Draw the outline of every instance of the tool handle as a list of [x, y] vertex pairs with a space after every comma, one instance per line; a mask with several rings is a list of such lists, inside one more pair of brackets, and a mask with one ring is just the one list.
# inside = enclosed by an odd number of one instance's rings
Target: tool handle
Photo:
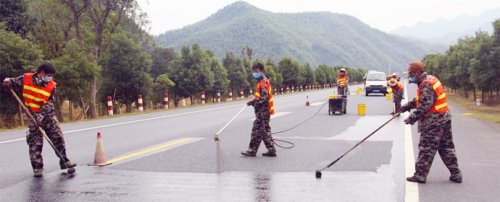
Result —
[[[21, 107], [22, 107], [29, 118], [36, 124], [37, 122], [36, 120], [25, 105], [23, 103], [21, 100], [12, 88], [9, 89], [14, 97], [18, 102]], [[41, 127], [42, 126], [37, 125], [38, 129], [42, 135], [44, 137], [54, 150], [57, 156], [63, 161], [62, 156], [56, 148], [52, 141], [49, 138], [46, 133]]]
[[352, 147], [338, 158], [334, 161], [324, 168], [321, 170], [323, 170], [330, 167], [336, 163], [337, 162], [354, 149], [361, 144], [378, 131], [385, 126], [396, 117], [400, 115], [401, 112], [397, 112], [399, 113], [394, 114], [389, 120], [384, 123], [379, 127], [363, 139], [355, 145]]
[[236, 115], [232, 117], [232, 119], [228, 122], [217, 132], [215, 136], [216, 136], [217, 140], [218, 139], [218, 135], [233, 121], [236, 120], [234, 119], [240, 115], [238, 114], [242, 114], [240, 113], [248, 106], [244, 106]]

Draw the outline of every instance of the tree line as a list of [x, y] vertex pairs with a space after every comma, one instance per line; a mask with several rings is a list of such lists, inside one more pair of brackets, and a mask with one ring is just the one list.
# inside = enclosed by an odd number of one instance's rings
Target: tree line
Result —
[[483, 102], [487, 104], [494, 104], [495, 98], [494, 92], [497, 96], [500, 88], [500, 18], [493, 23], [494, 31], [492, 35], [486, 32], [480, 31], [476, 32], [475, 36], [469, 36], [463, 37], [458, 40], [457, 44], [450, 46], [448, 50], [443, 54], [429, 54], [424, 57], [423, 62], [426, 63], [426, 71], [433, 75], [438, 76], [441, 80], [449, 88], [462, 91], [464, 97], [469, 97], [471, 92], [475, 101], [479, 97], [479, 91]]
[[[231, 92], [236, 95], [241, 89], [247, 94], [256, 84], [251, 74], [252, 63], [259, 62], [265, 63], [267, 75], [277, 89], [300, 86], [334, 84], [337, 76], [336, 70], [347, 67], [351, 81], [361, 81], [366, 71], [361, 68], [353, 69], [349, 67], [321, 65], [315, 68], [308, 64], [303, 64], [291, 57], [280, 58], [279, 60], [255, 58], [251, 46], [243, 47], [240, 53], [227, 52], [223, 58], [219, 58], [210, 50], [204, 49], [198, 44], [183, 47], [179, 50], [157, 46], [152, 36], [147, 33], [149, 22], [147, 14], [142, 11], [135, 0], [4, 0], [0, 6], [0, 79], [17, 76], [27, 72], [34, 72], [38, 65], [45, 61], [53, 63], [57, 69], [55, 80], [58, 84], [56, 99], [56, 114], [60, 121], [64, 121], [62, 109], [63, 103], [68, 102], [72, 109], [80, 109], [80, 118], [95, 118], [106, 113], [106, 97], [111, 95], [116, 106], [125, 106], [127, 112], [131, 112], [139, 94], [143, 95], [147, 107], [158, 107], [162, 105], [164, 93], [168, 92], [175, 105], [183, 98], [192, 99], [199, 97], [202, 90], [211, 98], [220, 92], [225, 97]], [[14, 126], [16, 116], [22, 116], [19, 106], [6, 89], [2, 89], [0, 96], [0, 115], [3, 123], [12, 123], [7, 125]]]

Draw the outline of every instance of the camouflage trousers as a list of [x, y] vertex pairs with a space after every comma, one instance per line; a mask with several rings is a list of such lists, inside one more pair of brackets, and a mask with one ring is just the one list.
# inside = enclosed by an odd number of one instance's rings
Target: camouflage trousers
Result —
[[458, 167], [458, 165], [455, 148], [452, 137], [451, 125], [451, 121], [448, 121], [443, 124], [432, 126], [433, 128], [428, 129], [421, 132], [420, 140], [419, 145], [419, 152], [418, 157], [416, 161], [415, 168], [415, 177], [420, 179], [425, 180], [428, 174], [432, 164], [436, 152], [438, 152], [442, 160], [446, 166], [449, 170], [452, 176], [456, 176], [461, 175], [461, 171]]
[[400, 99], [396, 99], [395, 101], [394, 99], [394, 103], [395, 111], [394, 110], [395, 113], [398, 112], [401, 107], [401, 100]]
[[276, 152], [272, 139], [271, 130], [269, 123], [270, 123], [270, 116], [268, 115], [260, 115], [262, 116], [257, 116], [253, 124], [250, 143], [249, 145], [249, 149], [253, 152], [257, 152], [260, 145], [262, 141], [263, 141], [267, 149], [272, 152]]
[[[29, 152], [31, 163], [33, 169], [43, 169], [43, 164], [42, 151], [44, 138], [36, 125], [30, 120], [28, 124], [29, 130], [27, 137], [27, 142], [29, 146]], [[64, 142], [63, 133], [58, 125], [58, 121], [51, 117], [49, 118], [45, 118], [42, 123], [42, 127], [51, 141], [62, 156], [60, 160], [60, 164], [69, 161], [66, 155], [65, 140]]]

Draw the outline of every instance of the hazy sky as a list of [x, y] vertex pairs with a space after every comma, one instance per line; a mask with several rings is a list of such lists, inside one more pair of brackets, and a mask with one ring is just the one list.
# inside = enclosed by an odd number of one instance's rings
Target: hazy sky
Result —
[[[391, 31], [402, 26], [412, 26], [419, 22], [430, 22], [442, 17], [447, 19], [451, 19], [464, 14], [471, 15], [477, 15], [483, 11], [488, 9], [500, 7], [500, 0], [386, 0], [245, 0], [250, 4], [268, 11], [277, 12], [329, 11], [336, 13], [342, 13], [354, 16], [373, 27], [385, 31]], [[142, 9], [147, 12], [151, 21], [150, 27], [151, 27], [150, 33], [156, 35], [169, 30], [181, 28], [204, 19], [236, 0], [138, 0]]]

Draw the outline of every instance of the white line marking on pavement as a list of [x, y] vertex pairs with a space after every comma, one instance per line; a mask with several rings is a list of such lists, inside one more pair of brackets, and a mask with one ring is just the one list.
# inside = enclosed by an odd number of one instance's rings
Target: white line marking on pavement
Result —
[[326, 102], [313, 102], [315, 103], [311, 103], [310, 106], [319, 106], [325, 103]]
[[[409, 125], [405, 125], [404, 132], [405, 130], [405, 141], [404, 145], [405, 149], [405, 176], [408, 177], [413, 176], [415, 169], [414, 167], [415, 163], [414, 153], [413, 146], [411, 126]], [[405, 202], [418, 202], [419, 200], [419, 187], [417, 183], [409, 182], [405, 180]], [[408, 95], [407, 89], [407, 85], [405, 83], [405, 95], [404, 95], [406, 100], [409, 100]], [[406, 117], [410, 116], [408, 115], [410, 114], [406, 113]]]
[[[73, 130], [67, 131], [63, 131], [64, 134], [72, 133], [90, 130], [104, 128], [118, 126], [123, 125], [148, 121], [167, 118], [182, 116], [187, 115], [200, 113], [210, 111], [228, 108], [240, 107], [242, 105], [231, 105], [229, 106], [213, 108], [202, 110], [195, 111], [176, 114], [162, 116], [149, 118], [130, 121], [122, 122], [111, 124], [92, 127]], [[9, 140], [0, 142], [0, 144], [8, 143], [11, 142], [15, 142], [25, 140], [25, 138], [18, 138], [20, 139]]]
[[[292, 113], [290, 112], [279, 112], [275, 113], [275, 114], [271, 116], [271, 119], [276, 119], [276, 118], [290, 114]], [[252, 118], [251, 121], [254, 121], [255, 119], [256, 118]]]

